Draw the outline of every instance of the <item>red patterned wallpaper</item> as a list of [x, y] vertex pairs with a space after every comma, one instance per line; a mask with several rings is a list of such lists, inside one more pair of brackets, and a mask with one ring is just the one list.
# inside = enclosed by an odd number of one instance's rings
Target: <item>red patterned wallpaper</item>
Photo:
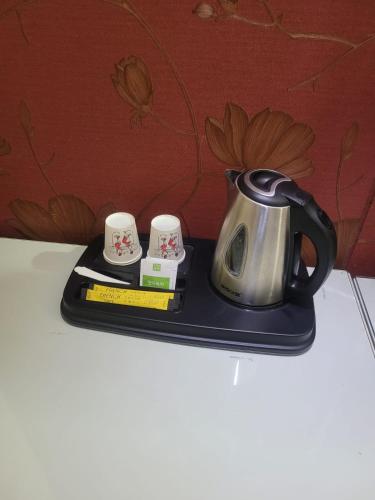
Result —
[[[201, 3], [191, 0], [153, 2], [145, 0], [1, 0], [0, 5], [0, 217], [0, 235], [57, 241], [86, 242], [103, 230], [104, 216], [117, 209], [135, 213], [139, 230], [148, 232], [151, 217], [160, 212], [174, 213], [182, 219], [184, 232], [193, 236], [216, 238], [226, 203], [224, 169], [234, 166], [241, 168], [272, 167], [295, 177], [302, 188], [311, 192], [336, 223], [339, 243], [337, 266], [361, 275], [375, 275], [374, 139], [375, 27], [375, 3], [370, 0], [317, 0], [309, 4], [295, 0], [210, 0]], [[308, 244], [304, 255], [312, 258]]]

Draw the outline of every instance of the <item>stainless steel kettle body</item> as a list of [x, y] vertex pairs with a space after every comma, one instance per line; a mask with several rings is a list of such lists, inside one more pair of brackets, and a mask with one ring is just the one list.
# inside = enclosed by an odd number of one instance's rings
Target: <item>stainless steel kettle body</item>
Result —
[[224, 222], [218, 241], [214, 257], [212, 276], [212, 282], [219, 291], [234, 301], [254, 306], [276, 303], [282, 301], [285, 281], [285, 264], [289, 238], [289, 206], [281, 207], [269, 207], [247, 199], [242, 193], [238, 192]]
[[[246, 306], [267, 306], [283, 302], [288, 296], [298, 293], [314, 293], [327, 276], [333, 265], [336, 253], [336, 237], [333, 226], [324, 212], [320, 210], [310, 195], [299, 189], [291, 179], [278, 172], [266, 170], [243, 172], [227, 171], [228, 180], [233, 184], [230, 190], [230, 205], [219, 236], [215, 252], [211, 274], [211, 282], [219, 292], [233, 301]], [[317, 251], [320, 269], [311, 279], [303, 280], [298, 277], [300, 258], [300, 246], [302, 232], [312, 240]]]

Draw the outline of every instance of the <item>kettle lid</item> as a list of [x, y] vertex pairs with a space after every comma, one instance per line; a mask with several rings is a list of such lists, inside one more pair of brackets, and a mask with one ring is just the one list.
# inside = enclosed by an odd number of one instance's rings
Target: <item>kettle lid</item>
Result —
[[275, 206], [285, 206], [291, 203], [285, 195], [284, 189], [282, 189], [280, 185], [287, 182], [290, 183], [295, 184], [289, 177], [277, 171], [262, 169], [259, 170], [247, 171], [238, 176], [237, 181], [238, 189], [247, 197], [255, 201], [264, 205]]

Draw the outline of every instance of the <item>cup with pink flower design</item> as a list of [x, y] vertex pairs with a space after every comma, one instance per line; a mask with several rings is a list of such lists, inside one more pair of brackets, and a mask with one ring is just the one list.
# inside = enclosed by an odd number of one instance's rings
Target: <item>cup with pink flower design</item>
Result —
[[104, 259], [108, 262], [115, 265], [129, 265], [139, 260], [142, 255], [142, 249], [140, 244], [134, 216], [131, 214], [123, 212], [117, 212], [108, 216], [105, 221], [105, 241], [103, 253]]
[[174, 260], [180, 263], [185, 259], [185, 253], [182, 236], [180, 220], [175, 215], [162, 214], [164, 215], [159, 215], [152, 219], [151, 223], [149, 247], [147, 254], [148, 257], [167, 259]]

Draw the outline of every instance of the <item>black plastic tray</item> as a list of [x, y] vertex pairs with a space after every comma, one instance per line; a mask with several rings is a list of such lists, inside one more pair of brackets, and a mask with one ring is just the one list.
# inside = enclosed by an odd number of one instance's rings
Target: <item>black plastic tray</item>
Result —
[[[61, 303], [61, 314], [68, 323], [82, 327], [157, 340], [240, 351], [245, 351], [292, 355], [304, 352], [312, 345], [315, 335], [315, 319], [313, 299], [309, 297], [294, 300], [282, 305], [264, 308], [245, 308], [231, 302], [218, 294], [209, 281], [209, 276], [215, 245], [215, 241], [199, 239], [185, 239], [186, 258], [179, 267], [176, 291], [181, 294], [181, 308], [177, 311], [164, 311], [106, 303], [90, 302], [82, 299], [81, 290], [96, 281], [81, 276], [73, 271], [66, 285]], [[115, 266], [107, 263], [102, 256], [104, 237], [100, 236], [90, 244], [77, 263], [116, 278], [132, 282], [130, 286], [109, 284], [116, 287], [146, 289], [138, 286], [140, 262], [127, 266]], [[144, 258], [148, 244], [146, 239], [141, 239]]]

